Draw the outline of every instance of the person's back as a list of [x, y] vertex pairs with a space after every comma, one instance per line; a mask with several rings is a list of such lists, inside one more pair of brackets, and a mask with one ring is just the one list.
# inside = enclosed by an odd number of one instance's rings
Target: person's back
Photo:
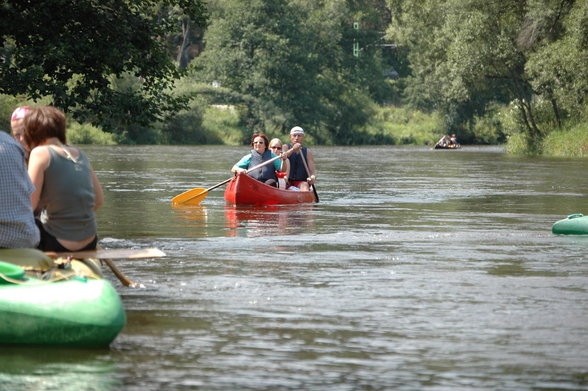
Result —
[[26, 171], [24, 151], [17, 141], [3, 131], [0, 132], [0, 248], [35, 248], [39, 241], [39, 232], [35, 224], [30, 195], [35, 190]]
[[30, 107], [24, 119], [24, 138], [30, 150], [28, 172], [35, 189], [31, 197], [33, 209], [41, 211], [39, 225], [41, 236], [39, 248], [45, 251], [83, 251], [96, 249], [98, 238], [95, 211], [104, 202], [101, 186], [86, 156], [81, 149], [66, 144], [66, 118], [63, 112], [52, 106]]
[[71, 240], [82, 240], [96, 234], [97, 229], [94, 210], [95, 198], [90, 170], [90, 164], [85, 154], [80, 149], [78, 158], [74, 161], [69, 157], [65, 157], [60, 154], [51, 146], [47, 146], [50, 154], [50, 163], [45, 172], [45, 178], [39, 204], [42, 209], [41, 220], [46, 230], [56, 237]]

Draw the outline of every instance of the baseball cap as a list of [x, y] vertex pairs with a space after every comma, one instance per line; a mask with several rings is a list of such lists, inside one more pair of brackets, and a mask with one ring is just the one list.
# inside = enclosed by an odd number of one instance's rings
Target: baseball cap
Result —
[[300, 126], [296, 126], [292, 128], [290, 132], [290, 135], [299, 134], [304, 134], [304, 130]]

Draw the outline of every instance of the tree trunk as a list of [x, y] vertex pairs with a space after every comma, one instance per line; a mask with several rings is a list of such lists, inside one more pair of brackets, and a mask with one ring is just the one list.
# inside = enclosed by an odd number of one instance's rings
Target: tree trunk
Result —
[[182, 42], [179, 48], [178, 53], [177, 61], [180, 69], [185, 69], [188, 65], [190, 60], [188, 53], [189, 42], [190, 28], [190, 22], [189, 18], [183, 18], [181, 22], [182, 30]]

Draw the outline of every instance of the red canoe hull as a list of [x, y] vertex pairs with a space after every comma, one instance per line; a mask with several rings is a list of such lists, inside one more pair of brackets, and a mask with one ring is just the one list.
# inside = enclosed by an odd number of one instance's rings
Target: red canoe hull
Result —
[[265, 205], [288, 204], [311, 203], [316, 201], [313, 191], [300, 191], [279, 189], [260, 182], [244, 173], [238, 175], [229, 182], [224, 194], [225, 200], [229, 203], [236, 205]]

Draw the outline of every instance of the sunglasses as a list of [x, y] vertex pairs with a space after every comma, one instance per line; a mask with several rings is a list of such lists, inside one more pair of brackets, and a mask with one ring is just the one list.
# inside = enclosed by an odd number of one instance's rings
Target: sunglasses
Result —
[[265, 144], [265, 142], [263, 141], [257, 141], [253, 142], [253, 144]]
[[270, 146], [270, 149], [280, 149], [283, 147], [279, 146]]

